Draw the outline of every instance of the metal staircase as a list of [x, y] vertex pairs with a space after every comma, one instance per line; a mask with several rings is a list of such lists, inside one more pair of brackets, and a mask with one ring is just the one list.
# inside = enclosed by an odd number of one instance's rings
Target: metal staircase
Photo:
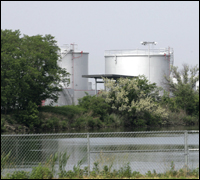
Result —
[[170, 68], [169, 66], [170, 73], [168, 74], [171, 74], [171, 66], [173, 66], [174, 62], [174, 53], [173, 48], [168, 47], [168, 57]]
[[73, 100], [68, 90], [69, 89], [64, 89], [63, 87], [62, 91], [65, 98], [67, 102], [67, 105], [72, 105], [73, 104]]

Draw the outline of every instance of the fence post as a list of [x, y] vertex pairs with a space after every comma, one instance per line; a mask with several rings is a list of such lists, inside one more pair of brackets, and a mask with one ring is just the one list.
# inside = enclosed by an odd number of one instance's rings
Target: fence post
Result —
[[184, 151], [185, 158], [185, 162], [186, 172], [188, 169], [188, 131], [186, 130], [184, 134], [184, 141], [185, 149], [184, 147], [185, 153]]
[[88, 177], [90, 174], [90, 144], [89, 137], [89, 133], [87, 133], [87, 146], [88, 160]]
[[17, 137], [16, 142], [16, 160], [18, 160], [18, 145], [19, 141]]

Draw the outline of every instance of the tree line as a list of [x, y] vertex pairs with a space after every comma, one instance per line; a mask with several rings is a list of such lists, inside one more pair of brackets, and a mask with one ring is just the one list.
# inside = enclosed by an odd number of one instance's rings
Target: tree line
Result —
[[196, 66], [189, 68], [189, 65], [184, 64], [182, 69], [178, 71], [178, 67], [171, 67], [171, 77], [165, 76], [163, 82], [166, 86], [168, 91], [167, 91], [160, 87], [157, 87], [155, 83], [150, 83], [145, 76], [140, 76], [133, 78], [121, 78], [116, 81], [104, 78], [105, 86], [110, 90], [106, 91], [101, 91], [98, 97], [88, 95], [79, 100], [79, 106], [84, 107], [91, 110], [94, 116], [100, 115], [102, 121], [107, 119], [105, 117], [113, 114], [117, 115], [119, 119], [122, 118], [124, 123], [124, 126], [128, 127], [132, 126], [134, 127], [141, 126], [164, 125], [183, 124], [187, 125], [198, 124], [199, 120], [199, 88], [194, 89], [196, 83], [199, 79], [199, 70], [198, 66]]

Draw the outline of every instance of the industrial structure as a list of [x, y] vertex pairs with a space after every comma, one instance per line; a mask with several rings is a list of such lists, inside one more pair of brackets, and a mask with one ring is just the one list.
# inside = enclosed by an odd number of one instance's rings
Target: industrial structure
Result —
[[87, 75], [88, 73], [88, 58], [89, 52], [77, 51], [74, 49], [75, 44], [70, 44], [70, 47], [65, 49], [61, 50], [61, 58], [59, 61], [59, 66], [66, 69], [70, 74], [69, 79], [70, 77], [70, 83], [68, 87], [63, 86], [63, 89], [61, 93], [60, 91], [59, 97], [57, 103], [54, 102], [50, 99], [45, 100], [44, 105], [48, 105], [50, 104], [54, 106], [70, 105], [78, 103], [78, 99], [83, 97], [84, 96], [86, 91], [89, 95], [93, 95], [96, 93], [95, 92], [92, 88], [92, 83], [87, 81], [89, 80], [81, 77], [83, 74]]
[[151, 83], [156, 83], [158, 87], [159, 86], [163, 87], [163, 77], [164, 75], [169, 76], [170, 74], [170, 66], [173, 65], [173, 49], [171, 48], [164, 48], [166, 49], [162, 49], [140, 50], [119, 50], [105, 51], [105, 73], [108, 74], [118, 74], [132, 76], [145, 75]]
[[[61, 52], [61, 59], [59, 64], [62, 68], [66, 68], [70, 75], [70, 83], [68, 87], [63, 86], [63, 90], [60, 94], [57, 104], [49, 99], [45, 100], [43, 105], [47, 105], [51, 104], [54, 106], [58, 106], [76, 104], [78, 103], [78, 99], [84, 97], [86, 91], [89, 95], [93, 95], [97, 94], [97, 83], [105, 83], [102, 81], [98, 81], [98, 79], [102, 79], [104, 77], [116, 79], [122, 77], [136, 77], [140, 75], [145, 75], [151, 83], [155, 83], [159, 86], [167, 90], [164, 84], [164, 75], [169, 76], [170, 74], [170, 66], [173, 65], [174, 58], [173, 57], [173, 49], [169, 47], [161, 49], [150, 49], [150, 45], [156, 45], [156, 42], [141, 42], [142, 45], [148, 45], [148, 49], [122, 50], [106, 50], [104, 55], [105, 59], [105, 74], [98, 74], [88, 75], [88, 57], [89, 53], [81, 51], [74, 51], [74, 44], [71, 44], [70, 48], [66, 49]], [[92, 83], [88, 82], [88, 78], [95, 78], [95, 90], [92, 89]]]
[[167, 90], [167, 88], [165, 84], [164, 83], [164, 75], [169, 76], [170, 74], [170, 66], [173, 65], [174, 59], [174, 53], [172, 48], [168, 47], [169, 48], [155, 49], [150, 49], [150, 44], [154, 45], [158, 44], [155, 42], [141, 42], [142, 45], [148, 45], [148, 49], [124, 50], [106, 50], [104, 55], [105, 59], [105, 74], [93, 75], [84, 75], [81, 77], [90, 78], [94, 78], [95, 80], [95, 93], [97, 90], [97, 83], [102, 83], [102, 81], [97, 81], [97, 79], [101, 79], [101, 77], [106, 77], [115, 79], [121, 77], [136, 77], [140, 75], [145, 75], [151, 84], [152, 83], [156, 83], [157, 86], [162, 87]]

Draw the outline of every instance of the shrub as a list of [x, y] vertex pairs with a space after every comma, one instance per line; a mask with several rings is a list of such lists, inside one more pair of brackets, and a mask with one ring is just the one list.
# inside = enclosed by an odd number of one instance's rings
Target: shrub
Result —
[[5, 117], [7, 122], [11, 124], [14, 124], [15, 122], [12, 116], [10, 115], [6, 115]]
[[53, 178], [53, 174], [48, 167], [42, 166], [41, 163], [36, 167], [33, 167], [33, 169], [30, 176], [30, 179], [51, 179]]
[[130, 178], [132, 174], [131, 172], [131, 168], [128, 162], [123, 169], [123, 167], [121, 167], [121, 169], [119, 171], [119, 176], [122, 177], [126, 177]]
[[80, 169], [80, 167], [86, 159], [87, 158], [84, 158], [79, 161], [78, 162], [76, 166], [73, 166], [74, 177], [75, 176], [79, 178], [82, 178], [84, 173], [84, 170]]
[[15, 172], [11, 174], [7, 174], [6, 178], [11, 179], [29, 179], [29, 172], [23, 171], [13, 171]]
[[82, 115], [83, 116], [78, 117], [75, 121], [73, 125], [73, 127], [83, 128], [86, 127], [87, 121], [87, 117], [86, 117]]
[[18, 123], [22, 123], [30, 127], [34, 127], [39, 125], [40, 123], [40, 119], [39, 121], [38, 115], [39, 111], [37, 110], [38, 106], [34, 103], [30, 101], [29, 100], [28, 107], [27, 105], [26, 109], [17, 111], [15, 114], [15, 117]]
[[64, 130], [67, 126], [67, 122], [66, 121], [62, 121], [61, 124], [61, 125]]
[[93, 171], [92, 171], [94, 175], [100, 174], [99, 173], [99, 162], [94, 162], [94, 164]]
[[167, 121], [166, 125], [183, 125], [184, 123], [183, 119], [186, 115], [187, 116], [185, 111], [181, 110], [178, 112], [170, 112], [170, 110], [168, 110], [169, 112], [169, 119]]
[[132, 173], [131, 172], [131, 168], [128, 162], [124, 169], [124, 175], [125, 177], [129, 177], [130, 178]]
[[57, 152], [55, 153], [50, 155], [50, 156], [47, 160], [45, 164], [45, 166], [49, 167], [54, 177], [55, 173], [55, 166], [56, 162], [58, 159], [58, 153]]
[[96, 122], [94, 118], [90, 117], [89, 119], [89, 116], [87, 122], [88, 120], [88, 126], [94, 128], [96, 126]]
[[5, 122], [5, 118], [1, 118], [1, 132], [2, 132], [6, 131]]
[[133, 125], [138, 126], [144, 126], [142, 127], [146, 126], [146, 120], [142, 119], [137, 119], [139, 118], [135, 119], [133, 122]]
[[7, 154], [4, 153], [4, 151], [1, 155], [1, 173], [2, 171], [9, 163], [11, 151]]
[[138, 178], [142, 176], [143, 175], [139, 173], [141, 172], [133, 171], [132, 176], [133, 177]]
[[147, 177], [154, 177], [154, 174], [151, 173], [151, 171], [148, 171], [146, 174]]
[[59, 119], [55, 117], [52, 117], [53, 125], [54, 128], [59, 128]]
[[199, 166], [198, 168], [191, 170], [190, 170], [188, 174], [191, 175], [192, 175], [198, 178], [199, 176]]
[[96, 126], [99, 128], [104, 126], [104, 124], [99, 118], [99, 117], [93, 119], [96, 121]]
[[108, 118], [107, 121], [108, 125], [109, 123], [117, 127], [121, 125], [123, 125], [124, 121], [124, 118], [121, 116], [117, 114], [113, 113], [111, 114], [106, 118]]
[[64, 177], [72, 179], [75, 175], [75, 173], [71, 170], [68, 171], [63, 174], [63, 178]]
[[110, 172], [113, 164], [112, 164], [109, 166], [105, 165], [103, 168], [103, 171], [101, 173], [104, 177], [105, 175], [105, 179], [107, 176], [107, 178], [111, 177], [110, 178], [112, 177], [112, 173]]
[[86, 93], [86, 94], [87, 95], [82, 98], [78, 99], [79, 103], [79, 107], [85, 108], [86, 109], [90, 111], [92, 111], [92, 116], [95, 117], [101, 117], [99, 118], [103, 121], [105, 117], [106, 117], [110, 107], [108, 104], [109, 103], [106, 103], [104, 98], [97, 96], [91, 96]]
[[46, 123], [46, 127], [50, 129], [51, 128], [52, 129], [54, 125], [53, 120], [54, 119], [49, 118], [51, 119], [48, 119]]
[[58, 154], [59, 168], [59, 178], [64, 178], [62, 177], [66, 176], [66, 174], [65, 167], [70, 156], [71, 155], [67, 155], [67, 152], [61, 152]]
[[48, 106], [43, 106], [39, 108], [39, 111], [42, 112], [49, 112], [57, 114], [66, 116], [69, 120], [70, 119], [74, 118], [74, 115], [79, 115], [86, 112], [86, 109], [83, 108], [79, 106], [69, 105], [65, 105], [67, 106], [60, 106], [56, 107]]
[[187, 125], [195, 125], [198, 121], [198, 117], [192, 116], [188, 116], [190, 115], [183, 117], [183, 122]]
[[104, 121], [106, 126], [112, 126], [114, 124], [115, 120], [115, 118], [113, 114], [109, 114], [111, 115], [107, 115]]

